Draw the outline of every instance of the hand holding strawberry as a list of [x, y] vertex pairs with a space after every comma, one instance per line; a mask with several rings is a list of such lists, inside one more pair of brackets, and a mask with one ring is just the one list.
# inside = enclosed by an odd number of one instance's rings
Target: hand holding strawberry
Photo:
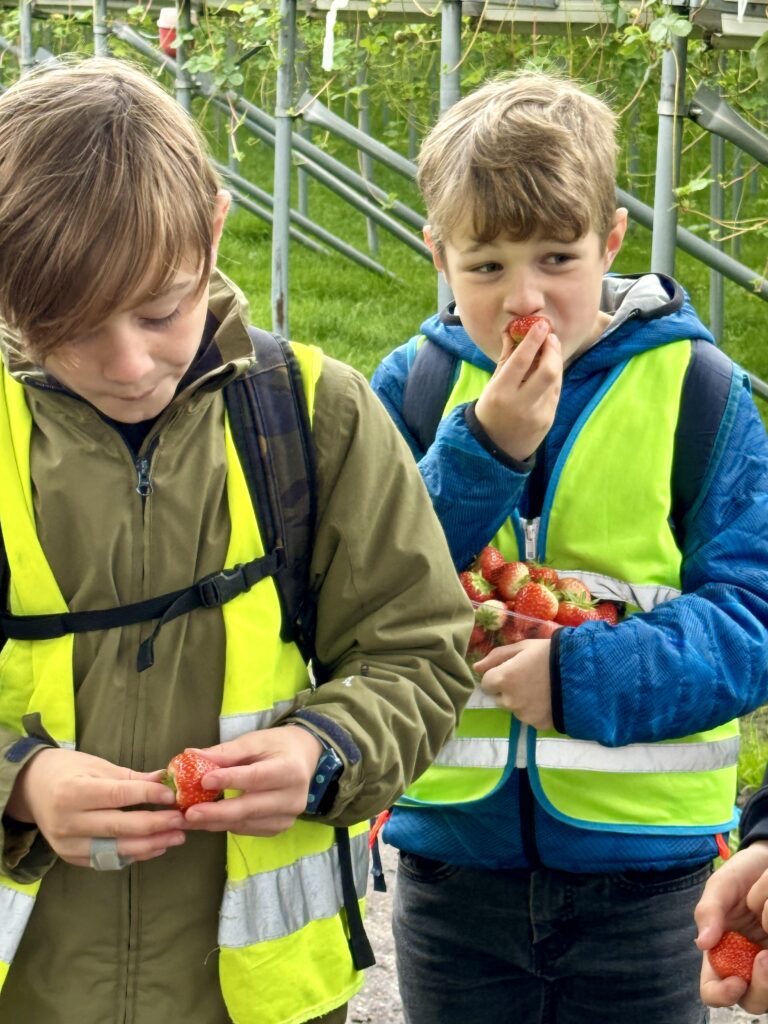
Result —
[[553, 421], [561, 388], [563, 365], [559, 342], [545, 317], [535, 317], [522, 342], [514, 345], [508, 328], [502, 332], [500, 352], [495, 372], [475, 404], [475, 413], [479, 422], [494, 443], [504, 452], [515, 459], [524, 460], [532, 455], [548, 432]]
[[202, 781], [205, 775], [218, 769], [219, 765], [194, 750], [186, 750], [171, 759], [163, 775], [162, 781], [174, 792], [178, 808], [183, 811], [198, 803], [216, 800], [221, 796], [221, 789], [203, 788]]
[[222, 801], [195, 803], [185, 813], [186, 828], [212, 831], [229, 831], [236, 834], [258, 836], [273, 836], [289, 828], [306, 807], [309, 786], [323, 746], [312, 733], [298, 725], [288, 725], [246, 733], [236, 739], [199, 751], [216, 765], [205, 777], [206, 785], [216, 790], [237, 790], [239, 794]]

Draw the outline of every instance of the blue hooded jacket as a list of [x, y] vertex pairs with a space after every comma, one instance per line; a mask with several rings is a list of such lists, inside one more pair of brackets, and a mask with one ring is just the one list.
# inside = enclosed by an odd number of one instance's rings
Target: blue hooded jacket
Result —
[[[737, 370], [700, 493], [681, 521], [682, 596], [612, 628], [598, 622], [559, 630], [552, 641], [552, 703], [555, 728], [574, 737], [613, 746], [667, 739], [707, 729], [752, 711], [768, 697], [768, 439], [744, 378]], [[465, 405], [454, 409], [439, 425], [433, 444], [424, 452], [401, 416], [404, 386], [417, 349], [418, 336], [388, 355], [375, 372], [372, 384], [414, 453], [446, 534], [457, 570], [464, 570], [514, 511], [528, 519], [536, 516], [556, 459], [573, 425], [612, 368], [632, 355], [687, 337], [714, 343], [680, 286], [668, 278], [651, 274], [634, 277], [605, 276], [601, 306], [613, 319], [599, 341], [567, 367], [554, 423], [535, 456], [523, 463], [494, 453]], [[501, 789], [471, 808], [396, 808], [384, 831], [385, 842], [436, 860], [493, 868], [517, 868], [541, 864], [554, 869], [587, 873], [658, 869], [705, 863], [717, 853], [713, 835], [632, 834], [578, 827], [549, 815], [537, 801], [525, 770], [515, 769]], [[461, 359], [492, 372], [494, 364], [476, 347], [450, 308], [424, 322], [420, 332]]]

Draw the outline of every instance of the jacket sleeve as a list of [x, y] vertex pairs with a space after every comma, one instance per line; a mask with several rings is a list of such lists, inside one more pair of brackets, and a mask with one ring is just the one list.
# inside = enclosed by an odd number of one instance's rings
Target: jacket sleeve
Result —
[[318, 594], [316, 644], [319, 659], [330, 671], [331, 679], [304, 695], [303, 705], [292, 717], [328, 739], [346, 763], [338, 794], [327, 820], [346, 825], [377, 813], [394, 802], [409, 783], [426, 769], [454, 728], [459, 713], [473, 689], [473, 679], [463, 657], [473, 621], [472, 610], [458, 582], [444, 538], [409, 451], [364, 379], [351, 369], [326, 358], [315, 401], [314, 427], [318, 464], [318, 517], [312, 567], [313, 582]]
[[447, 539], [455, 567], [460, 571], [466, 568], [482, 548], [488, 543], [517, 506], [532, 464], [519, 463], [495, 453], [481, 440], [477, 429], [473, 432], [466, 404], [459, 405], [439, 424], [434, 441], [426, 452], [421, 449], [402, 418], [403, 393], [408, 371], [408, 344], [392, 352], [376, 370], [372, 379], [372, 387], [386, 408], [417, 460], [421, 474]]
[[740, 848], [744, 848], [759, 840], [768, 840], [768, 785], [764, 785], [755, 792], [744, 807], [740, 823], [740, 831], [741, 841]]
[[646, 613], [634, 615], [614, 628], [603, 623], [585, 623], [576, 630], [563, 628], [553, 639], [553, 693], [559, 692], [563, 721], [555, 724], [577, 738], [595, 740], [610, 746], [678, 737], [711, 728], [754, 710], [768, 698], [768, 525], [768, 438], [748, 391], [742, 390], [735, 401], [730, 429], [723, 427], [715, 454], [716, 464], [708, 486], [686, 518], [682, 570], [682, 595]]
[[51, 743], [34, 735], [23, 735], [3, 727], [0, 731], [0, 841], [0, 872], [21, 884], [38, 880], [56, 860], [56, 856], [37, 828], [14, 821], [4, 812], [20, 772], [35, 755]]

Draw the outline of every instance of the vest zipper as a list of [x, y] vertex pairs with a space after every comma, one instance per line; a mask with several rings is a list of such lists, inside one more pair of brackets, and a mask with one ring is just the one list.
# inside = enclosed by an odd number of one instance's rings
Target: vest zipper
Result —
[[537, 556], [537, 546], [540, 523], [540, 517], [538, 516], [532, 519], [523, 519], [523, 525], [525, 541], [525, 561], [535, 560]]

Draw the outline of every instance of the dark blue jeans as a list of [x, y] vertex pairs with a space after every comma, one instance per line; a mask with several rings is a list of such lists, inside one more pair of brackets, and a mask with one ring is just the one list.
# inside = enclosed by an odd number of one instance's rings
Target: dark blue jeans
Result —
[[402, 852], [395, 890], [393, 924], [399, 982], [407, 1024], [706, 1024], [710, 1016], [698, 997], [701, 954], [696, 948], [693, 911], [711, 870], [710, 865], [663, 872], [634, 872], [606, 875], [577, 875], [545, 869], [494, 871], [455, 866]]

